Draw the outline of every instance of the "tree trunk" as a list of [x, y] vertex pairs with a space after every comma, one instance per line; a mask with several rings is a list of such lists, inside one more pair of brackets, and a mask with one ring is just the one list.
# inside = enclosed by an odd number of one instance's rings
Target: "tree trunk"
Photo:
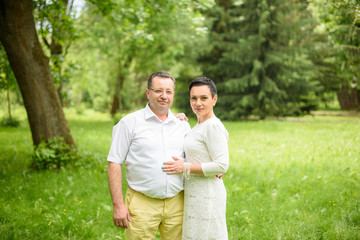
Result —
[[8, 86], [7, 91], [7, 95], [8, 109], [8, 113], [10, 121], [12, 120], [11, 109], [10, 94], [10, 90]]
[[118, 110], [120, 110], [120, 114], [122, 111], [122, 100], [121, 91], [124, 81], [125, 77], [124, 76], [120, 74], [117, 80], [114, 96], [113, 95], [113, 100], [112, 107], [110, 112], [112, 116], [113, 118]]
[[349, 92], [349, 87], [347, 85], [343, 85], [341, 91], [338, 91], [337, 94], [338, 99], [340, 106], [342, 110], [360, 110], [359, 91], [357, 88], [351, 88], [351, 89]]
[[[132, 59], [132, 57], [124, 56], [123, 59], [124, 59], [123, 62], [120, 62], [119, 67], [120, 70], [118, 76], [116, 83], [112, 106], [110, 112], [112, 116], [113, 118], [118, 110], [120, 110], [120, 113], [122, 113], [122, 100], [121, 91], [127, 74], [124, 72], [128, 72], [125, 70], [130, 66]], [[124, 69], [125, 71], [121, 70]]]
[[232, 1], [230, 0], [216, 0], [216, 4], [223, 7], [223, 8], [227, 9], [231, 7], [232, 3]]
[[62, 137], [68, 145], [74, 146], [75, 144], [70, 132], [70, 130], [60, 103], [51, 74], [49, 64], [49, 59], [45, 55], [42, 49], [36, 32], [34, 19], [32, 14], [33, 8], [33, 0], [0, 0], [0, 40], [4, 47], [15, 76], [19, 86], [27, 113], [32, 135], [34, 145], [38, 145], [41, 141], [45, 141], [55, 137]]

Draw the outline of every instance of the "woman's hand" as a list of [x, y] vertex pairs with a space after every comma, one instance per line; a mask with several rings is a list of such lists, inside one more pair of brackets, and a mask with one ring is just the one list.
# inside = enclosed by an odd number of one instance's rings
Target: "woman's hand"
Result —
[[188, 121], [188, 120], [187, 116], [183, 113], [179, 113], [175, 115], [178, 119], [184, 121]]
[[169, 161], [164, 163], [162, 168], [164, 173], [165, 171], [168, 174], [178, 174], [183, 172], [184, 166], [184, 162], [177, 157], [175, 157], [173, 156], [174, 161]]

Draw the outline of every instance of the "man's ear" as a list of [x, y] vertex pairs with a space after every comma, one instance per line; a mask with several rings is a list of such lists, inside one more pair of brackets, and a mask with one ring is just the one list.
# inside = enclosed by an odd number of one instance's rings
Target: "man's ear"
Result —
[[146, 88], [146, 93], [145, 91], [147, 98], [148, 100], [149, 98], [149, 96], [150, 92], [148, 88]]

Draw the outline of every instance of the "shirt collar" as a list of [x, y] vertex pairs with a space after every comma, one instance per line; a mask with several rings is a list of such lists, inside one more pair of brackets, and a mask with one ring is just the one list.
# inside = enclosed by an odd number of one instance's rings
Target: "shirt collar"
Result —
[[[153, 112], [149, 106], [149, 103], [148, 103], [145, 108], [145, 112], [144, 115], [146, 120], [150, 118], [154, 117], [158, 119], [158, 118], [154, 112]], [[170, 109], [168, 111], [168, 116], [164, 123], [171, 122], [169, 121], [173, 121], [177, 118], [172, 113]]]

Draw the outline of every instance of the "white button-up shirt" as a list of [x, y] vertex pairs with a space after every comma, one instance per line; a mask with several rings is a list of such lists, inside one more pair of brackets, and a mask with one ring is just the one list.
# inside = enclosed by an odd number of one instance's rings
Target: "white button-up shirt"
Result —
[[107, 161], [119, 164], [125, 163], [126, 169], [126, 177], [129, 187], [150, 197], [163, 199], [173, 197], [183, 189], [183, 178], [182, 174], [168, 175], [162, 171], [163, 163], [167, 161], [173, 161], [172, 156], [175, 156], [184, 159], [184, 144], [185, 136], [191, 129], [189, 124], [185, 121], [180, 121], [169, 111], [167, 119], [163, 122], [154, 114], [148, 105], [143, 109], [139, 110], [124, 117], [114, 126], [112, 136], [112, 141]]

